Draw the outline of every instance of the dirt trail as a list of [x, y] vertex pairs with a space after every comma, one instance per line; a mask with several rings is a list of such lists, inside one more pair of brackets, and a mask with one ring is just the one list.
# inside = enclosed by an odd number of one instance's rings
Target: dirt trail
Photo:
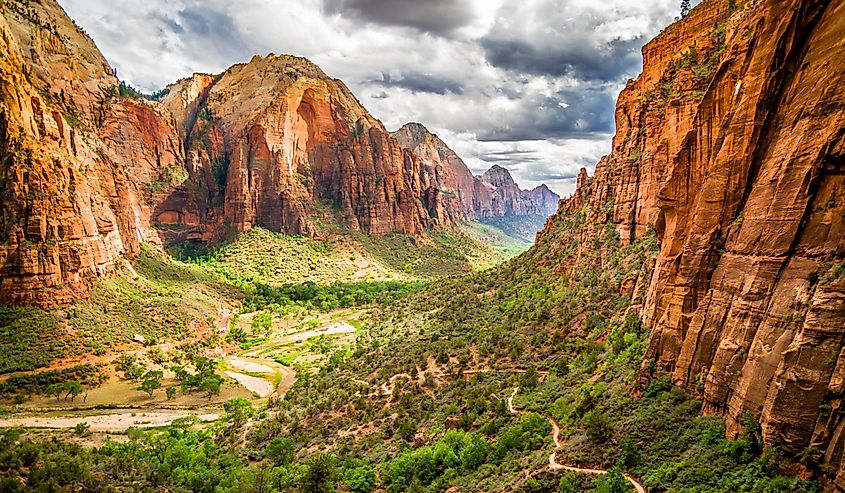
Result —
[[[555, 444], [556, 450], [549, 455], [549, 470], [556, 471], [560, 470], [593, 475], [603, 475], [608, 473], [608, 470], [584, 468], [564, 465], [557, 462], [556, 457], [557, 450], [563, 447], [564, 444], [559, 440], [560, 428], [554, 419], [546, 417], [552, 427], [552, 437]], [[627, 475], [623, 475], [626, 480], [633, 486], [638, 493], [647, 493], [647, 491], [641, 484], [631, 477]], [[519, 389], [517, 386], [508, 398], [507, 403], [509, 412], [513, 414], [519, 414], [513, 405], [513, 400]]]

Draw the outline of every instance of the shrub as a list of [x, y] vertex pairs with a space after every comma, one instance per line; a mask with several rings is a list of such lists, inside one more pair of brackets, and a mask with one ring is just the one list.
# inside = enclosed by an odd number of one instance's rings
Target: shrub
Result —
[[591, 439], [600, 442], [604, 442], [610, 437], [612, 430], [609, 417], [601, 410], [596, 409], [587, 413], [584, 417], [584, 424], [586, 428], [586, 434]]

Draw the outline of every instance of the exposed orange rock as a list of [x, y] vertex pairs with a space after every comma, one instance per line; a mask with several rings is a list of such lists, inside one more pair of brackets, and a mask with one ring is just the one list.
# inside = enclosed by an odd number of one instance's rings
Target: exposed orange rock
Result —
[[439, 181], [414, 153], [400, 145], [362, 106], [343, 83], [329, 77], [305, 58], [272, 55], [254, 58], [248, 63], [235, 65], [218, 77], [197, 76], [172, 86], [163, 103], [184, 130], [189, 180], [158, 207], [157, 222], [186, 224], [184, 217], [199, 218], [189, 237], [206, 240], [220, 236], [222, 231], [244, 231], [259, 225], [282, 233], [315, 234], [313, 205], [318, 202], [329, 203], [349, 227], [377, 235], [395, 231], [417, 234], [427, 227], [463, 218], [453, 203], [443, 204], [448, 192], [441, 189]]
[[55, 2], [30, 2], [8, 1], [0, 6], [0, 177], [0, 300], [9, 302], [64, 301], [85, 286], [85, 279], [101, 274], [112, 267], [120, 255], [134, 255], [139, 246], [130, 182], [125, 171], [108, 160], [104, 147], [92, 130], [103, 120], [105, 102], [117, 89], [117, 82], [107, 64], [89, 38], [69, 20]]
[[810, 446], [825, 450], [825, 461], [839, 472], [835, 482], [845, 488], [845, 422], [839, 417], [843, 394], [845, 317], [845, 280], [841, 274], [845, 250], [845, 64], [845, 2], [759, 0], [732, 11], [728, 2], [705, 0], [643, 48], [644, 71], [637, 79], [629, 82], [619, 98], [613, 152], [600, 161], [594, 177], [579, 176], [579, 191], [560, 208], [563, 216], [587, 206], [589, 218], [599, 223], [614, 221], [623, 242], [635, 241], [655, 230], [662, 243], [652, 276], [644, 288], [643, 317], [653, 330], [642, 371], [646, 379], [652, 366], [669, 373], [675, 383], [693, 391], [701, 389], [705, 412], [720, 412], [727, 417], [729, 434], [737, 435], [741, 414], [752, 411], [762, 423], [765, 440], [795, 454]]

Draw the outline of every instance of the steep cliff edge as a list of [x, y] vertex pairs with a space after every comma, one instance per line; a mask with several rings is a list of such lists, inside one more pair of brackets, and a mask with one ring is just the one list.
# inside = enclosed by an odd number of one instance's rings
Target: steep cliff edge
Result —
[[[644, 47], [644, 72], [619, 95], [612, 153], [599, 161], [594, 178], [581, 174], [577, 193], [563, 203], [556, 222], [583, 211], [596, 224], [613, 222], [623, 244], [635, 241], [655, 230], [662, 243], [650, 280], [639, 279], [635, 290], [645, 299], [639, 310], [653, 330], [643, 367], [643, 378], [666, 371], [676, 384], [701, 394], [705, 411], [726, 414], [729, 434], [736, 435], [743, 412], [750, 411], [760, 419], [765, 440], [795, 454], [811, 447], [824, 451], [824, 460], [840, 472], [836, 482], [845, 486], [843, 421], [840, 417], [845, 369], [845, 274], [842, 263], [845, 256], [845, 69], [845, 3], [795, 0], [758, 0], [738, 8], [734, 2], [706, 0]], [[600, 230], [594, 227], [583, 234], [586, 239]]]
[[94, 131], [106, 117], [108, 110], [105, 103], [117, 90], [117, 81], [108, 65], [85, 33], [70, 21], [54, 2], [27, 2], [10, 0], [0, 4], [0, 176], [0, 301], [20, 302], [52, 300], [62, 302], [84, 287], [85, 279], [108, 270], [121, 255], [133, 255], [138, 250], [140, 225], [133, 211], [134, 199], [126, 171], [109, 160], [105, 147]]

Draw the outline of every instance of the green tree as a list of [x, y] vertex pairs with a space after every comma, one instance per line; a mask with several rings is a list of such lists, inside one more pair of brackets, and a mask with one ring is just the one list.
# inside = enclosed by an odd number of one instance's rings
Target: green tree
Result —
[[142, 383], [137, 389], [146, 393], [152, 398], [155, 391], [162, 386], [163, 372], [156, 370], [150, 370], [143, 377]]
[[607, 415], [598, 408], [587, 413], [584, 417], [584, 421], [587, 436], [595, 441], [602, 442], [606, 440], [610, 437], [612, 430], [610, 421]]
[[234, 426], [239, 427], [246, 423], [254, 414], [255, 410], [251, 402], [242, 398], [228, 399], [224, 404], [224, 409], [226, 413], [226, 417]]
[[243, 328], [236, 324], [230, 324], [230, 329], [226, 337], [226, 342], [235, 342], [239, 343], [243, 342], [247, 340], [248, 336], [246, 332]]
[[55, 397], [58, 402], [65, 391], [65, 383], [55, 383], [47, 386], [46, 391], [47, 394]]
[[627, 493], [630, 491], [629, 484], [620, 471], [619, 468], [612, 468], [608, 473], [597, 478], [594, 482], [596, 486], [595, 493]]
[[740, 422], [743, 426], [742, 437], [746, 443], [751, 454], [758, 455], [763, 449], [762, 433], [760, 425], [756, 415], [750, 411], [746, 411], [741, 415]]
[[490, 451], [489, 443], [485, 440], [475, 435], [469, 435], [459, 453], [461, 465], [464, 470], [473, 470], [477, 469], [485, 462]]
[[578, 493], [578, 483], [576, 475], [573, 473], [568, 473], [560, 479], [558, 489], [558, 493]]
[[532, 366], [522, 375], [521, 382], [521, 386], [527, 388], [533, 388], [537, 386], [539, 382], [539, 374], [536, 369]]
[[123, 354], [115, 361], [115, 367], [118, 371], [122, 371], [126, 380], [140, 380], [144, 374], [144, 367], [139, 364], [137, 356], [133, 354]]
[[622, 442], [620, 446], [620, 453], [619, 465], [622, 467], [629, 467], [633, 466], [637, 463], [639, 456], [639, 452], [637, 446], [630, 437], [626, 437]]
[[66, 382], [64, 385], [65, 397], [63, 398], [67, 401], [69, 397], [72, 403], [75, 399], [75, 397], [82, 393], [83, 389], [82, 385], [79, 382], [74, 381], [70, 382]]
[[200, 384], [198, 390], [206, 392], [206, 395], [209, 401], [215, 395], [219, 395], [222, 383], [223, 382], [221, 377], [215, 374], [212, 374], [205, 377]]
[[376, 483], [376, 474], [374, 469], [368, 464], [362, 464], [362, 465], [352, 468], [346, 470], [344, 474], [343, 483], [349, 490], [355, 493], [368, 493], [373, 489]]
[[176, 392], [176, 387], [172, 386], [168, 386], [165, 390], [166, 395], [168, 400], [172, 400], [175, 396]]
[[325, 454], [318, 453], [313, 456], [307, 465], [306, 469], [300, 480], [300, 487], [304, 493], [328, 493], [334, 489], [334, 483], [337, 473], [333, 457]]
[[171, 371], [174, 372], [176, 380], [180, 382], [184, 381], [190, 376], [186, 369], [181, 365], [171, 365], [170, 368]]
[[280, 466], [288, 465], [293, 462], [295, 455], [295, 445], [293, 439], [286, 437], [278, 437], [271, 440], [267, 446], [265, 454], [267, 458], [271, 460], [275, 465]]

